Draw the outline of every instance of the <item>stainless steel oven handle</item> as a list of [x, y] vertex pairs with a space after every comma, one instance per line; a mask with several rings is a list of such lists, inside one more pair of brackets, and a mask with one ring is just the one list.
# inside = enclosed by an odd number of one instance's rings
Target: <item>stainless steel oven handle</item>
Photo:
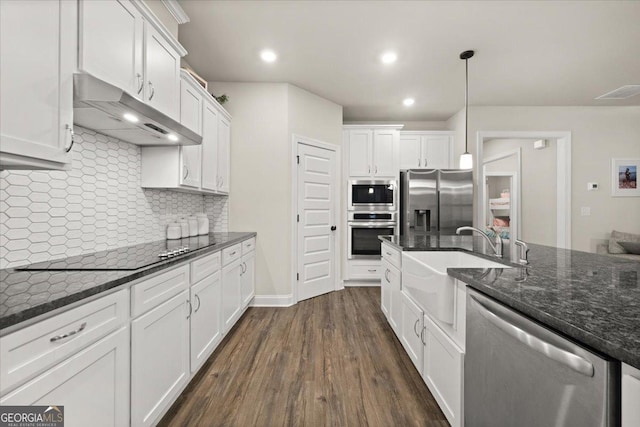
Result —
[[505, 320], [493, 311], [473, 295], [469, 295], [480, 307], [480, 313], [490, 322], [495, 326], [521, 343], [551, 359], [556, 361], [572, 369], [577, 372], [589, 377], [594, 377], [594, 367], [590, 362], [580, 356], [561, 349], [552, 344], [525, 331]]
[[385, 228], [394, 227], [397, 225], [396, 222], [365, 222], [351, 221], [349, 222], [348, 223], [349, 227], [356, 228]]

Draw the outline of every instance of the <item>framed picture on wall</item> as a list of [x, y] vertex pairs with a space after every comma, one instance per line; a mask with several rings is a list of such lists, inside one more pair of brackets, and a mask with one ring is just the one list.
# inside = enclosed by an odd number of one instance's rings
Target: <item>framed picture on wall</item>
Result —
[[640, 159], [614, 159], [612, 161], [611, 180], [613, 197], [640, 197], [640, 188], [638, 185], [638, 173], [640, 170]]

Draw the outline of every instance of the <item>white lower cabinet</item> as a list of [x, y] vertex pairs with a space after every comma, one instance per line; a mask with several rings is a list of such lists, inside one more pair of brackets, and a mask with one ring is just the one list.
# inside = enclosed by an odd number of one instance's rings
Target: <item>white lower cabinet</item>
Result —
[[386, 316], [388, 321], [397, 336], [401, 336], [400, 327], [402, 316], [401, 274], [400, 270], [383, 257], [382, 264], [382, 276], [381, 280], [382, 290], [382, 309]]
[[425, 314], [424, 319], [424, 329], [422, 334], [424, 354], [422, 374], [424, 380], [452, 427], [457, 427], [462, 425], [463, 413], [462, 401], [463, 385], [463, 364], [464, 352]]
[[193, 313], [191, 317], [191, 372], [194, 373], [198, 370], [214, 350], [222, 338], [221, 317], [220, 305], [221, 297], [221, 285], [220, 272], [219, 271], [207, 277], [191, 287], [191, 296], [190, 300], [193, 307]]
[[154, 424], [175, 399], [190, 378], [189, 357], [189, 323], [190, 311], [188, 301], [190, 291], [186, 290], [131, 322], [131, 426], [149, 426]]
[[381, 279], [381, 309], [386, 318], [390, 323], [390, 315], [391, 293], [391, 286], [392, 288], [390, 273], [390, 263], [383, 258], [382, 261], [382, 267], [383, 273]]
[[255, 295], [255, 250], [242, 255], [241, 297], [243, 308], [247, 307], [251, 302]]
[[125, 326], [105, 337], [28, 382], [0, 399], [0, 405], [64, 405], [64, 423], [66, 427], [105, 426], [129, 426], [129, 329]]
[[240, 257], [234, 261], [222, 268], [222, 303], [223, 325], [223, 333], [227, 334], [240, 316], [241, 312], [241, 292], [242, 280], [241, 276], [242, 270], [242, 263]]
[[637, 369], [623, 363], [622, 364], [622, 377], [621, 386], [622, 390], [621, 395], [621, 423], [622, 427], [634, 427], [640, 425], [640, 370]]
[[401, 292], [402, 301], [401, 304], [402, 308], [401, 325], [401, 329], [400, 339], [402, 344], [418, 371], [422, 374], [423, 364], [423, 345], [421, 339], [421, 334], [423, 331], [423, 321], [424, 313], [421, 308], [416, 305], [408, 296]]

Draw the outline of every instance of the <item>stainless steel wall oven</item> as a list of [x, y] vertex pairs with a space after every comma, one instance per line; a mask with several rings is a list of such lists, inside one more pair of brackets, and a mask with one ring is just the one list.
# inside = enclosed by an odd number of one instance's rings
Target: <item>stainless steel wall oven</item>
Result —
[[380, 259], [381, 255], [381, 242], [377, 237], [381, 235], [392, 235], [397, 234], [397, 223], [396, 212], [349, 212], [348, 219], [348, 259]]

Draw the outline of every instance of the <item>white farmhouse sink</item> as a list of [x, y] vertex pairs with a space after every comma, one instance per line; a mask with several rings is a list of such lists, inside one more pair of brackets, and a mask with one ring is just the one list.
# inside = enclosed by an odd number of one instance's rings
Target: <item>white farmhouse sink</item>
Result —
[[421, 252], [403, 251], [402, 256], [402, 288], [426, 310], [433, 316], [446, 323], [453, 324], [455, 312], [455, 286], [454, 279], [447, 275], [447, 268], [511, 268], [501, 263], [489, 260], [463, 252], [453, 251], [442, 251]]

